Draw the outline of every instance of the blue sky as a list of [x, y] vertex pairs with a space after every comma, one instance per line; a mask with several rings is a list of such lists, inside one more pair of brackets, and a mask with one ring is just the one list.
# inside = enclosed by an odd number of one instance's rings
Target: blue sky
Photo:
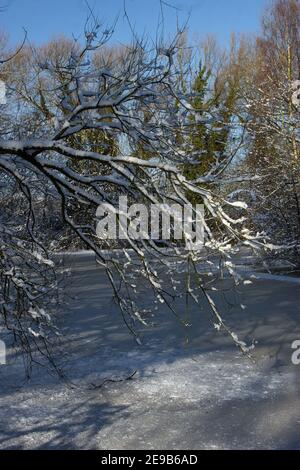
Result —
[[[176, 29], [177, 15], [181, 24], [186, 21], [190, 12], [189, 27], [191, 38], [195, 35], [201, 36], [207, 33], [214, 33], [222, 44], [228, 44], [228, 39], [231, 31], [250, 33], [259, 30], [261, 14], [264, 8], [268, 4], [268, 0], [164, 0], [175, 8], [164, 6], [165, 30], [170, 33]], [[9, 34], [11, 44], [21, 40], [23, 32], [22, 27], [26, 28], [30, 42], [40, 44], [62, 33], [70, 37], [73, 33], [77, 36], [82, 31], [88, 9], [84, 0], [0, 0], [0, 5], [5, 6], [4, 11], [0, 13], [0, 28]], [[160, 0], [125, 0], [126, 9], [131, 22], [139, 34], [146, 33], [151, 36], [155, 34], [156, 27], [160, 12]], [[104, 20], [106, 24], [111, 24], [119, 13], [119, 18], [114, 39], [115, 43], [125, 43], [130, 37], [130, 29], [128, 23], [124, 18], [123, 0], [89, 0], [89, 4], [100, 19]]]

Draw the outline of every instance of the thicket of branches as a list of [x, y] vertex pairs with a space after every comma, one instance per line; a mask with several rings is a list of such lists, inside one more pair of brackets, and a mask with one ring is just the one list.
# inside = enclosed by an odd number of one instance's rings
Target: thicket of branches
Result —
[[[48, 357], [52, 337], [59, 333], [53, 328], [52, 314], [58, 307], [59, 288], [53, 264], [47, 252], [73, 246], [86, 247], [94, 251], [101, 266], [105, 268], [117, 303], [128, 327], [135, 334], [134, 322], [147, 320], [147, 309], [139, 303], [139, 291], [144, 288], [153, 294], [152, 307], [164, 302], [177, 317], [176, 299], [183, 297], [197, 305], [204, 301], [210, 310], [216, 329], [225, 329], [246, 353], [247, 348], [225, 324], [213, 299], [218, 285], [207, 281], [225, 269], [237, 284], [244, 281], [235, 271], [231, 256], [244, 246], [254, 250], [271, 250], [270, 238], [297, 250], [299, 243], [300, 214], [299, 210], [298, 111], [292, 101], [292, 82], [298, 78], [299, 4], [296, 0], [279, 0], [265, 18], [261, 37], [254, 40], [232, 38], [230, 52], [222, 51], [210, 36], [197, 49], [190, 47], [187, 34], [180, 30], [173, 41], [152, 43], [136, 40], [120, 49], [110, 46], [113, 30], [102, 28], [92, 14], [86, 25], [84, 42], [60, 38], [38, 48], [25, 45], [15, 53], [2, 52], [1, 79], [7, 83], [7, 105], [1, 106], [0, 131], [0, 175], [1, 205], [0, 236], [1, 318], [4, 325], [23, 346], [33, 361], [36, 350]], [[97, 207], [104, 203], [114, 206], [118, 218], [118, 197], [126, 195], [131, 203], [175, 203], [182, 207], [188, 202], [204, 204], [205, 244], [200, 250], [186, 250], [175, 240], [168, 241], [163, 248], [156, 240], [135, 241], [129, 238], [116, 244], [124, 250], [125, 261], [103, 252], [104, 247], [111, 249], [114, 245], [97, 238], [95, 228]]]

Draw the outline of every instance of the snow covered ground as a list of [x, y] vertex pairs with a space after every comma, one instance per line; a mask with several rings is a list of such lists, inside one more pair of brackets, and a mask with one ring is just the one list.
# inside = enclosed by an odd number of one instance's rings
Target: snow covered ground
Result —
[[[291, 361], [291, 343], [300, 338], [299, 279], [282, 277], [275, 281], [271, 275], [258, 276], [252, 285], [244, 286], [223, 304], [226, 321], [247, 342], [258, 341], [254, 355], [255, 362], [243, 357], [228, 338], [212, 328], [208, 310], [192, 311], [191, 320], [192, 327], [185, 329], [162, 306], [154, 319], [155, 327], [148, 329], [140, 328], [143, 345], [139, 346], [125, 329], [117, 309], [111, 300], [111, 295], [106, 278], [89, 253], [67, 257], [72, 261], [72, 274], [68, 282], [69, 305], [62, 308], [60, 321], [66, 335], [65, 348], [69, 353], [63, 362], [70, 381], [67, 385], [43, 370], [36, 369], [30, 381], [24, 381], [19, 359], [10, 356], [6, 366], [0, 366], [0, 449], [58, 449], [237, 449], [241, 448], [300, 449], [300, 366], [294, 366]], [[121, 379], [129, 376], [137, 370], [133, 379], [120, 382], [107, 382], [101, 389], [93, 387], [99, 385], [107, 378]], [[248, 304], [245, 311], [237, 307], [239, 303]]]

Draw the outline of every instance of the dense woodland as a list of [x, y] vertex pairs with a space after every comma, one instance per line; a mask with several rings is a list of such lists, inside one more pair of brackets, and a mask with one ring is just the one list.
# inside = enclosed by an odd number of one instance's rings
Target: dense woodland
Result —
[[[214, 188], [221, 191], [232, 189], [232, 199], [243, 192], [251, 210], [248, 222], [257, 230], [264, 231], [279, 243], [299, 244], [300, 233], [299, 168], [299, 143], [298, 128], [299, 110], [292, 100], [295, 81], [299, 79], [299, 46], [300, 6], [297, 0], [282, 0], [274, 3], [263, 15], [261, 33], [256, 37], [238, 37], [232, 34], [229, 50], [218, 44], [212, 35], [196, 43], [189, 40], [188, 30], [180, 33], [172, 67], [172, 79], [183, 94], [188, 94], [190, 98], [186, 110], [188, 115], [190, 109], [200, 110], [196, 117], [190, 112], [190, 136], [186, 153], [181, 155], [181, 164], [186, 178], [193, 180], [222, 171], [228, 181], [227, 188]], [[0, 71], [2, 80], [7, 84], [8, 105], [1, 108], [1, 134], [19, 138], [37, 135], [43, 123], [43, 131], [49, 132], [53, 129], [57, 107], [57, 94], [68, 87], [70, 55], [81, 46], [74, 41], [62, 36], [40, 47], [25, 44], [18, 50], [7, 50], [8, 38], [2, 32], [0, 44], [2, 61], [13, 55], [12, 59], [3, 63]], [[119, 134], [105, 129], [82, 129], [77, 135], [68, 137], [74, 147], [81, 149], [93, 149], [108, 155], [116, 155], [130, 147], [131, 154], [144, 159], [155, 158], [155, 150], [148, 148], [142, 137], [125, 142]], [[58, 250], [79, 243], [66, 228], [62, 222], [58, 205], [50, 195], [40, 194], [36, 202], [39, 207], [39, 222], [48, 241], [54, 239], [51, 248]], [[93, 67], [121, 68], [133, 45], [115, 47], [106, 41], [102, 48], [89, 52]], [[15, 219], [18, 211], [22, 209], [22, 194], [17, 207], [12, 206], [10, 198], [15, 197], [15, 186], [6, 184], [6, 175], [1, 174], [2, 216]], [[141, 106], [137, 111], [142, 122], [151, 120], [151, 107]], [[91, 170], [104, 175], [107, 169], [89, 163]], [[85, 164], [73, 161], [70, 165], [80, 171], [85, 171]], [[186, 141], [186, 133], [179, 128], [177, 138]], [[47, 74], [41, 67], [42, 63], [52, 65]], [[145, 55], [152, 45], [146, 43], [142, 44]], [[65, 101], [59, 103], [61, 112], [66, 114]], [[238, 174], [241, 180], [236, 184], [230, 183]], [[48, 237], [47, 230], [52, 231], [53, 237]]]

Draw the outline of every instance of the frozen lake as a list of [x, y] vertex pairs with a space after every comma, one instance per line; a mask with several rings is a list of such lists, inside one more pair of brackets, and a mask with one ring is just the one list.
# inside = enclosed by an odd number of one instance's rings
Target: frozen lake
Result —
[[[0, 366], [1, 391], [0, 396], [0, 448], [5, 449], [179, 449], [300, 449], [300, 366], [294, 366], [291, 361], [291, 343], [300, 338], [300, 310], [299, 301], [300, 285], [297, 278], [261, 276], [250, 285], [239, 288], [238, 299], [229, 297], [224, 305], [224, 315], [229, 325], [247, 342], [258, 341], [254, 354], [255, 363], [245, 358], [225, 335], [213, 329], [207, 306], [191, 312], [191, 328], [185, 329], [162, 305], [153, 320], [155, 324], [152, 328], [138, 327], [144, 343], [140, 347], [126, 329], [116, 306], [112, 301], [109, 286], [104, 273], [89, 253], [71, 256], [72, 272], [68, 282], [69, 305], [62, 309], [60, 322], [65, 333], [65, 347], [70, 353], [64, 360], [64, 367], [73, 386], [69, 386], [37, 368], [30, 381], [24, 383], [20, 361], [10, 356], [6, 366]], [[91, 384], [98, 385], [108, 378], [122, 379], [137, 371], [133, 379], [120, 382], [107, 382], [103, 388], [92, 389]], [[247, 304], [247, 310], [240, 310], [238, 303]]]

